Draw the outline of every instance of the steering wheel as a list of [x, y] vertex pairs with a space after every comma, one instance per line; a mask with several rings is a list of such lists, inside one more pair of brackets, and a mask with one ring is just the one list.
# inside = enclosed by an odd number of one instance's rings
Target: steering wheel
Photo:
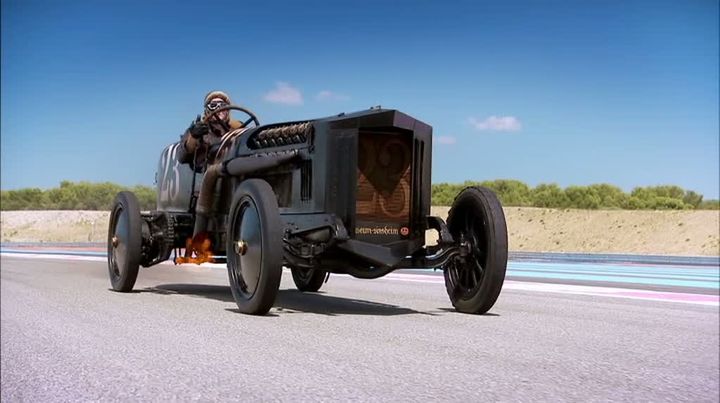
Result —
[[[259, 120], [253, 112], [246, 108], [236, 105], [228, 105], [218, 108], [204, 116], [202, 121], [207, 124], [213, 122], [211, 119], [219, 112], [231, 110], [238, 110], [248, 115], [250, 117], [240, 124], [242, 124], [241, 128], [232, 130], [226, 122], [221, 122], [227, 131], [222, 137], [221, 142], [212, 145], [208, 150], [208, 156], [213, 156], [214, 160], [220, 153], [230, 142], [230, 140], [246, 129], [251, 122], [254, 123], [254, 128], [260, 125]], [[206, 159], [206, 165], [209, 160]]]
[[247, 127], [248, 123], [254, 122], [255, 126], [259, 126], [260, 125], [259, 121], [257, 117], [253, 112], [248, 109], [241, 106], [235, 105], [226, 105], [215, 110], [203, 117], [203, 122], [210, 123], [211, 121], [210, 119], [216, 114], [223, 111], [234, 110], [238, 110], [248, 115], [250, 117], [242, 123], [242, 127]]

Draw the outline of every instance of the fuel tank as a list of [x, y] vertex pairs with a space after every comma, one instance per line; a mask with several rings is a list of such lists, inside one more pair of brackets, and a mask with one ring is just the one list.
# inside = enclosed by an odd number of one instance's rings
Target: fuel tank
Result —
[[[169, 145], [162, 151], [155, 177], [155, 182], [157, 189], [157, 210], [171, 212], [188, 212], [189, 210], [193, 183], [193, 171], [188, 164], [181, 163], [178, 159], [178, 143], [174, 143]], [[195, 191], [199, 190], [203, 175], [202, 173], [195, 173]]]

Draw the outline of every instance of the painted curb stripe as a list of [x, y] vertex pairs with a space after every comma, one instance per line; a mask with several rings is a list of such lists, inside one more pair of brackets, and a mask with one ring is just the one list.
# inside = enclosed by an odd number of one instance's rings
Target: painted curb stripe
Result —
[[[542, 283], [535, 283], [506, 280], [502, 289], [547, 293], [566, 294], [629, 299], [652, 301], [682, 303], [720, 307], [720, 296], [712, 295], [680, 293], [662, 292], [621, 288]], [[46, 259], [72, 261], [85, 261], [106, 262], [106, 257], [31, 253], [18, 254], [14, 253], [0, 252], [0, 256], [9, 256], [30, 259]], [[382, 280], [435, 284], [444, 284], [444, 278], [440, 276], [408, 273], [391, 273], [375, 281]], [[204, 267], [225, 269], [225, 264], [203, 264]], [[159, 263], [162, 265], [174, 265], [171, 261]], [[339, 275], [347, 278], [354, 279], [351, 275]], [[289, 272], [285, 267], [284, 271]]]

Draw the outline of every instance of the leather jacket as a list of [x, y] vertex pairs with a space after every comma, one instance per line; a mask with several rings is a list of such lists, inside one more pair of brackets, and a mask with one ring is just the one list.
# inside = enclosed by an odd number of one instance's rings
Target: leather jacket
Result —
[[[203, 136], [202, 142], [199, 142], [191, 136], [189, 129], [186, 130], [181, 137], [177, 151], [178, 160], [182, 163], [189, 163], [196, 171], [200, 171], [205, 165], [209, 150], [215, 145], [219, 144], [224, 134], [228, 132], [242, 127], [242, 124], [236, 120], [230, 119], [227, 123], [217, 121], [209, 123], [209, 130], [207, 134]], [[195, 160], [193, 162], [193, 156], [195, 156]], [[212, 164], [212, 155], [210, 161]]]

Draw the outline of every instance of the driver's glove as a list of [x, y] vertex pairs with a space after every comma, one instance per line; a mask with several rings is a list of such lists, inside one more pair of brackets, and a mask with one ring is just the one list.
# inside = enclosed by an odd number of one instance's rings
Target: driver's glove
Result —
[[209, 127], [207, 123], [202, 122], [199, 115], [198, 116], [195, 121], [191, 122], [191, 124], [188, 130], [193, 138], [198, 139], [206, 135], [209, 131]]

